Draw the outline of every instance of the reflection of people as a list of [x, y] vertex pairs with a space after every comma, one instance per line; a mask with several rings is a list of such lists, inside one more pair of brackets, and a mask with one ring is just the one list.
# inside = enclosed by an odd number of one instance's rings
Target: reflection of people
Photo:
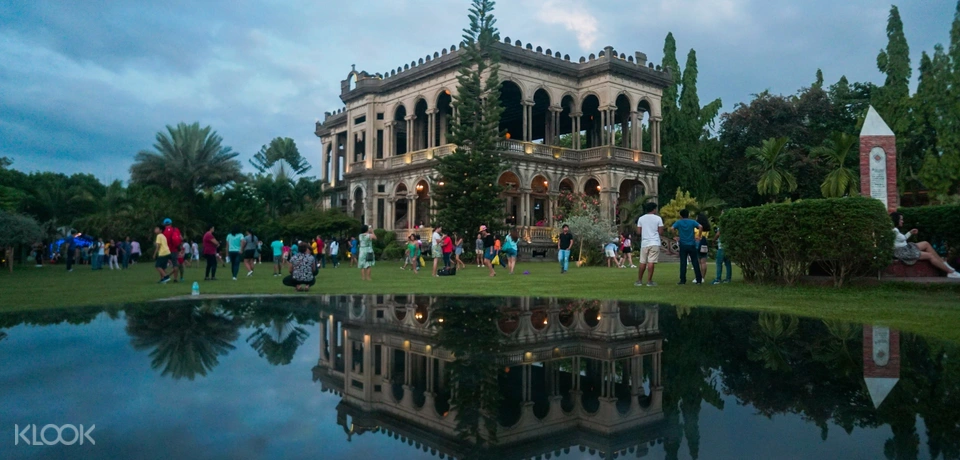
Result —
[[903, 224], [903, 216], [898, 211], [890, 214], [894, 226], [893, 230], [895, 235], [894, 246], [894, 257], [907, 265], [913, 265], [919, 260], [929, 261], [934, 266], [942, 271], [946, 272], [949, 278], [960, 279], [960, 274], [940, 257], [928, 242], [923, 241], [915, 243], [906, 241], [912, 236], [918, 233], [918, 229], [912, 229], [906, 233], [901, 233], [900, 228]]

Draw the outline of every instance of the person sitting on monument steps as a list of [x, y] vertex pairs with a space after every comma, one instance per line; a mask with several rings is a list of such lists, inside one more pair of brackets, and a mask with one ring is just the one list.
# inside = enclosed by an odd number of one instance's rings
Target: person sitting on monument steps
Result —
[[901, 233], [900, 228], [903, 224], [903, 215], [897, 211], [890, 214], [894, 226], [893, 230], [895, 235], [894, 248], [894, 257], [907, 265], [913, 265], [919, 260], [924, 260], [928, 261], [935, 267], [947, 273], [947, 277], [956, 279], [960, 279], [960, 274], [940, 257], [929, 243], [924, 241], [915, 243], [906, 241], [918, 232], [917, 229], [912, 229], [906, 233]]

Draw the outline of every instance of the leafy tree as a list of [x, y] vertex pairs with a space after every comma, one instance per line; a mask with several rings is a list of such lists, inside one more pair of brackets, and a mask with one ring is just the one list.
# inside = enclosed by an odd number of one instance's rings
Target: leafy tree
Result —
[[[928, 92], [924, 95], [925, 103], [934, 102], [934, 108], [931, 117], [937, 133], [937, 144], [935, 148], [927, 148], [920, 176], [924, 184], [937, 199], [945, 199], [947, 195], [960, 192], [960, 2], [958, 2], [950, 34], [950, 44], [945, 57], [938, 60], [936, 52], [928, 70], [928, 77], [936, 78], [941, 75], [945, 81], [932, 84]], [[939, 65], [948, 65], [948, 71], [937, 68]]]
[[858, 175], [853, 169], [846, 166], [849, 157], [858, 143], [858, 137], [849, 134], [837, 132], [820, 147], [813, 150], [812, 154], [816, 157], [824, 158], [832, 170], [825, 178], [821, 186], [821, 192], [825, 198], [839, 197], [858, 194], [859, 190]]
[[661, 100], [661, 109], [663, 122], [662, 139], [665, 146], [669, 146], [679, 143], [679, 131], [673, 128], [678, 125], [679, 109], [678, 100], [680, 93], [680, 88], [682, 77], [680, 66], [677, 57], [677, 48], [675, 39], [672, 32], [668, 32], [664, 42], [662, 68], [670, 72], [672, 77], [672, 83], [664, 89]]
[[888, 39], [887, 47], [879, 52], [877, 59], [878, 70], [885, 75], [885, 82], [872, 96], [873, 105], [884, 119], [889, 123], [895, 132], [902, 133], [909, 99], [909, 83], [912, 71], [910, 66], [909, 49], [903, 30], [903, 25], [897, 6], [893, 5], [890, 11], [886, 32]]
[[187, 206], [194, 208], [198, 207], [201, 192], [226, 185], [241, 178], [240, 163], [235, 158], [238, 154], [229, 147], [222, 146], [222, 138], [209, 126], [201, 128], [199, 123], [188, 125], [182, 122], [175, 127], [168, 125], [166, 133], [162, 132], [157, 133], [153, 151], [144, 150], [137, 153], [134, 164], [130, 168], [132, 182], [166, 187], [177, 192], [182, 198]]
[[43, 236], [43, 232], [37, 222], [30, 217], [16, 214], [11, 214], [0, 210], [0, 248], [5, 249], [5, 256], [10, 273], [13, 271], [13, 264], [14, 248], [18, 245], [28, 245], [33, 244], [41, 240]]
[[670, 228], [673, 223], [680, 219], [680, 211], [684, 209], [688, 209], [698, 206], [698, 202], [695, 197], [691, 196], [690, 192], [677, 188], [673, 199], [659, 209], [659, 214], [664, 222], [665, 228]]
[[494, 2], [490, 0], [473, 0], [469, 12], [470, 26], [463, 30], [462, 53], [458, 77], [458, 91], [453, 103], [456, 117], [451, 127], [451, 141], [458, 146], [454, 153], [439, 159], [432, 189], [437, 222], [445, 228], [468, 234], [485, 224], [495, 231], [505, 223], [503, 201], [500, 197], [501, 188], [498, 184], [498, 179], [505, 166], [496, 146], [500, 136], [498, 129], [502, 109], [500, 101], [499, 55], [493, 44], [500, 40], [493, 15]]
[[[663, 138], [663, 161], [667, 169], [660, 180], [661, 190], [671, 190], [681, 186], [692, 189], [699, 194], [707, 194], [714, 189], [709, 172], [718, 158], [719, 150], [708, 140], [710, 136], [707, 130], [716, 118], [722, 106], [719, 98], [701, 108], [697, 88], [698, 69], [695, 49], [691, 49], [688, 54], [686, 64], [681, 79], [678, 71], [674, 80], [682, 82], [679, 96], [678, 105], [667, 99], [673, 97], [674, 86], [668, 87], [665, 93], [666, 106], [671, 106], [664, 111]], [[675, 65], [675, 46], [672, 35], [668, 35], [665, 45], [664, 65]]]
[[792, 192], [797, 189], [796, 177], [787, 169], [788, 153], [784, 148], [790, 140], [785, 137], [778, 137], [765, 140], [760, 147], [750, 147], [746, 154], [753, 159], [759, 172], [759, 178], [757, 182], [757, 189], [760, 194], [766, 196], [773, 200], [783, 191]]

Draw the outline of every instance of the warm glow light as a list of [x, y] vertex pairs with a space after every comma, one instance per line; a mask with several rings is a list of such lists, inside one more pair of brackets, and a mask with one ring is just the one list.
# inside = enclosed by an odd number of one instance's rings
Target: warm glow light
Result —
[[548, 182], [549, 181], [545, 180], [543, 182], [544, 187], [548, 186]]
[[[418, 184], [416, 187], [417, 192], [418, 191], [422, 191], [423, 190], [423, 186], [422, 184]], [[598, 188], [599, 190], [599, 185]]]
[[596, 318], [598, 321], [601, 320], [601, 316], [598, 312], [598, 314]]
[[439, 181], [438, 185], [440, 186], [444, 186], [445, 185], [444, 181]]
[[449, 90], [445, 90], [444, 92], [446, 95], [450, 95], [452, 93]]
[[507, 139], [510, 139], [511, 137], [510, 133], [508, 131], [505, 135], [506, 140]]
[[547, 325], [548, 324], [548, 320], [545, 318], [543, 321], [543, 325]]
[[439, 323], [443, 323], [444, 321], [444, 319], [443, 318], [439, 318], [438, 321]]
[[596, 185], [598, 186], [596, 187], [599, 192], [601, 190], [601, 186], [600, 185]]

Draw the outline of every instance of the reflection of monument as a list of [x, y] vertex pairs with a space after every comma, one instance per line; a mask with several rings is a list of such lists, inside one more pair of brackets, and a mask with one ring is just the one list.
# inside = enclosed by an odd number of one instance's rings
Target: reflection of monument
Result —
[[883, 202], [889, 212], [895, 211], [899, 206], [897, 181], [896, 139], [894, 133], [883, 120], [872, 106], [870, 106], [860, 134], [860, 165], [861, 195], [878, 199]]
[[900, 374], [900, 363], [899, 334], [897, 330], [892, 330], [883, 326], [873, 326], [865, 325], [863, 329], [863, 358], [864, 380], [874, 406], [878, 407], [889, 394], [899, 380]]
[[[501, 401], [496, 440], [490, 442], [490, 456], [528, 458], [576, 448], [600, 452], [605, 456], [646, 454], [648, 446], [665, 435], [660, 377], [662, 347], [656, 306], [621, 305], [614, 301], [564, 303], [555, 299], [524, 299], [503, 299], [499, 329], [503, 337], [502, 351], [498, 356]], [[321, 314], [320, 360], [313, 370], [313, 379], [322, 383], [323, 390], [341, 395], [337, 419], [349, 436], [370, 431], [383, 433], [427, 451], [455, 457], [469, 456], [469, 446], [458, 439], [454, 411], [450, 406], [450, 385], [443, 370], [455, 357], [437, 345], [434, 337], [439, 320], [431, 298], [407, 296], [342, 296], [330, 298], [330, 307]]]

